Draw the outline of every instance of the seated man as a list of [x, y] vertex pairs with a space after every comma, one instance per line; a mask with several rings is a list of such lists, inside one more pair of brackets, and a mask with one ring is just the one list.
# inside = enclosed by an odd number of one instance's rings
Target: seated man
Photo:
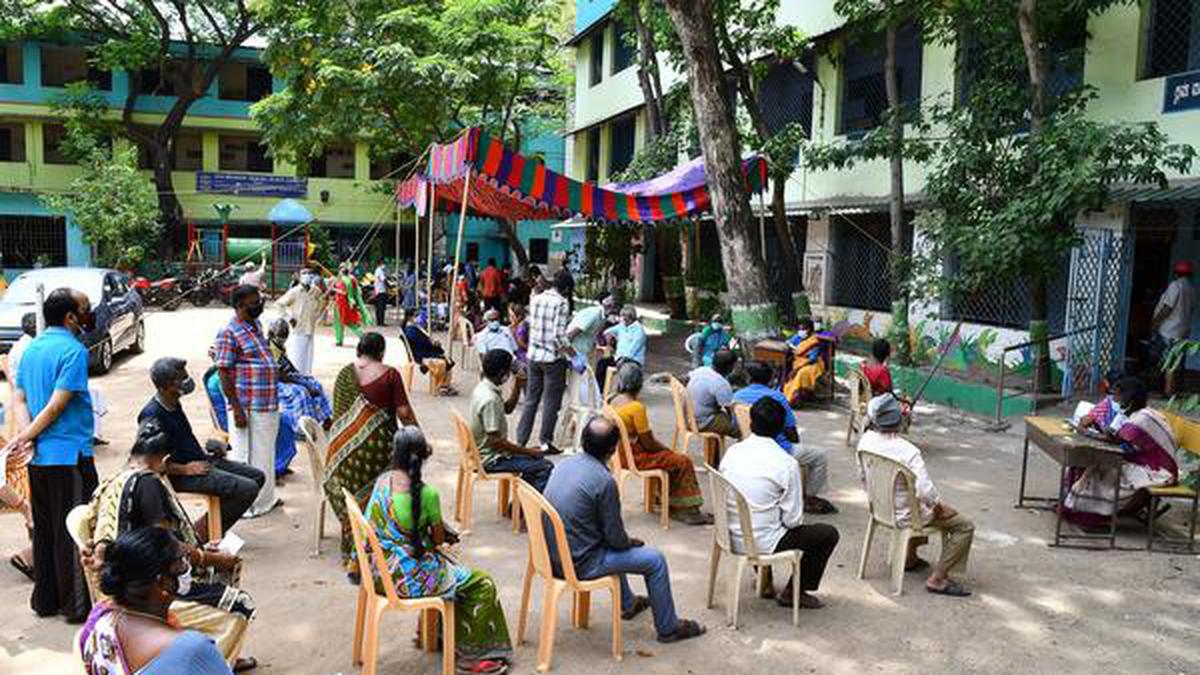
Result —
[[[139, 425], [151, 419], [157, 420], [166, 437], [170, 454], [166, 464], [165, 473], [176, 491], [214, 495], [220, 498], [222, 531], [228, 531], [251, 506], [265, 480], [263, 473], [253, 466], [206, 453], [201, 447], [180, 404], [181, 397], [194, 392], [195, 384], [186, 371], [186, 362], [182, 359], [167, 357], [156, 360], [150, 370], [151, 380], [156, 389], [156, 394], [143, 408], [137, 417]], [[208, 540], [208, 524], [206, 514], [195, 525], [202, 541]]]
[[714, 354], [713, 366], [702, 366], [690, 372], [687, 387], [688, 394], [693, 403], [696, 420], [700, 431], [714, 432], [726, 436], [736, 438], [740, 435], [734, 418], [728, 407], [733, 403], [733, 391], [728, 379], [736, 364], [737, 357], [731, 350], [723, 349]]
[[751, 361], [745, 365], [745, 370], [752, 384], [737, 391], [733, 397], [734, 402], [752, 407], [761, 399], [775, 400], [783, 406], [786, 412], [784, 429], [773, 438], [781, 449], [792, 455], [799, 464], [804, 467], [807, 475], [804, 484], [804, 511], [816, 514], [831, 514], [839, 512], [829, 501], [817, 496], [827, 488], [829, 452], [825, 449], [812, 447], [801, 443], [795, 415], [782, 392], [769, 386], [773, 373], [769, 365], [761, 361]]
[[[580, 579], [593, 579], [613, 574], [620, 574], [623, 618], [630, 621], [648, 607], [652, 608], [658, 641], [667, 643], [696, 637], [705, 633], [705, 628], [695, 621], [678, 618], [675, 611], [667, 563], [662, 553], [627, 535], [622, 519], [620, 499], [615, 481], [608, 470], [608, 461], [616, 450], [620, 437], [617, 427], [605, 417], [594, 417], [585, 425], [580, 442], [585, 452], [564, 459], [555, 471], [544, 495], [562, 519], [575, 572]], [[628, 573], [641, 574], [644, 579], [649, 597], [634, 595], [626, 577]], [[557, 565], [559, 552], [551, 548], [552, 562]]]
[[[800, 607], [808, 609], [821, 608], [824, 604], [810, 593], [818, 589], [828, 560], [839, 540], [839, 533], [833, 526], [826, 524], [803, 525], [804, 491], [798, 464], [782, 454], [775, 439], [784, 431], [788, 407], [770, 397], [762, 397], [751, 406], [751, 436], [729, 448], [721, 462], [719, 472], [743, 494], [751, 510], [752, 537], [759, 552], [765, 554], [794, 550], [803, 550], [802, 562]], [[727, 508], [730, 533], [735, 550], [745, 550], [737, 506], [731, 494], [728, 503], [714, 508]], [[778, 605], [792, 607], [793, 587], [797, 580], [793, 577], [776, 597]]]
[[826, 371], [825, 354], [825, 347], [815, 330], [812, 318], [802, 318], [799, 323], [799, 331], [787, 342], [792, 349], [792, 367], [790, 379], [783, 385], [783, 392], [792, 407], [796, 408], [803, 402], [812, 398], [818, 383]]
[[540, 492], [544, 489], [554, 467], [552, 463], [545, 459], [541, 450], [535, 447], [523, 447], [508, 440], [508, 425], [506, 416], [516, 408], [520, 395], [520, 387], [513, 387], [506, 400], [503, 395], [502, 387], [512, 373], [513, 356], [503, 349], [495, 349], [484, 355], [482, 362], [482, 377], [471, 396], [469, 423], [485, 472], [516, 472], [524, 480]]
[[692, 367], [711, 366], [713, 358], [718, 350], [727, 348], [732, 338], [725, 326], [721, 314], [714, 314], [699, 334], [696, 348], [692, 355]]
[[[959, 513], [942, 500], [928, 473], [920, 449], [899, 435], [902, 419], [901, 407], [894, 395], [887, 394], [873, 398], [868, 405], [868, 415], [872, 428], [859, 439], [858, 450], [881, 455], [897, 462], [912, 471], [916, 479], [914, 486], [921, 519], [926, 529], [940, 531], [942, 535], [941, 559], [932, 565], [926, 584], [927, 592], [958, 597], [970, 596], [971, 591], [950, 577], [951, 572], [959, 574], [965, 571], [974, 533], [974, 523]], [[897, 476], [897, 488], [895, 494], [895, 508], [898, 525], [905, 526], [912, 522], [907, 492], [899, 488], [902, 476]], [[910, 541], [906, 569], [917, 570], [930, 565], [917, 556], [917, 549], [926, 542], [922, 539]]]
[[515, 355], [517, 349], [517, 345], [510, 329], [501, 322], [499, 309], [491, 308], [484, 313], [485, 326], [475, 334], [475, 348], [480, 357], [493, 349], [501, 349]]
[[638, 320], [637, 310], [631, 303], [623, 307], [620, 312], [620, 322], [604, 331], [605, 335], [616, 339], [616, 347], [614, 356], [616, 365], [625, 360], [631, 360], [644, 367], [645, 363], [647, 340], [646, 332]]
[[399, 314], [400, 332], [407, 342], [413, 359], [420, 367], [422, 373], [428, 373], [440, 395], [453, 396], [457, 393], [450, 385], [452, 370], [455, 364], [449, 359], [440, 345], [436, 344], [422, 328], [410, 320], [409, 312], [402, 310]]

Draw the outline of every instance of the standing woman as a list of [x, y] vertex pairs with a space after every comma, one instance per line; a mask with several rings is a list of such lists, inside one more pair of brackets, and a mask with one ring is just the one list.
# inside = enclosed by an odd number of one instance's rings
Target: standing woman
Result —
[[357, 498], [360, 506], [366, 504], [376, 477], [390, 465], [392, 438], [400, 424], [414, 426], [418, 425], [401, 376], [396, 369], [383, 363], [386, 346], [384, 339], [378, 332], [367, 332], [358, 341], [356, 360], [342, 369], [336, 378], [333, 397], [334, 422], [331, 430], [324, 487], [330, 503], [342, 526], [341, 554], [343, 564], [352, 581], [357, 581], [357, 564], [350, 558], [354, 550], [352, 535], [340, 490], [346, 489]]
[[347, 263], [343, 263], [339, 268], [339, 272], [332, 285], [331, 290], [335, 300], [336, 310], [334, 318], [335, 342], [337, 346], [342, 346], [345, 329], [349, 329], [361, 338], [362, 334], [361, 324], [363, 320], [363, 315], [358, 306], [360, 302], [356, 302], [358, 295], [358, 286]]
[[[455, 633], [456, 661], [459, 672], [503, 674], [512, 660], [511, 641], [495, 582], [485, 571], [457, 565], [437, 549], [447, 541], [447, 528], [443, 525], [438, 491], [422, 481], [422, 466], [431, 451], [420, 428], [405, 427], [394, 433], [390, 468], [376, 480], [365, 514], [376, 530], [396, 592], [402, 598], [452, 596], [455, 604]], [[383, 593], [380, 579], [376, 579], [377, 592]]]

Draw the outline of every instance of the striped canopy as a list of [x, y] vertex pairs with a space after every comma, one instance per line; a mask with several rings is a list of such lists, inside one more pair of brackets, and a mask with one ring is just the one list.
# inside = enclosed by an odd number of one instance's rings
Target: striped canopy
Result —
[[[510, 220], [525, 220], [575, 217], [595, 221], [649, 224], [683, 219], [708, 211], [712, 203], [707, 187], [703, 182], [677, 190], [654, 193], [631, 189], [603, 188], [593, 183], [576, 181], [546, 168], [543, 162], [506, 149], [501, 142], [480, 128], [471, 128], [450, 143], [431, 145], [425, 173], [413, 176], [396, 187], [396, 198], [403, 207], [416, 206], [421, 213], [425, 211], [425, 199], [432, 184], [438, 206], [452, 211], [461, 205], [464, 188], [461, 179], [471, 170], [472, 178], [468, 196], [468, 209], [479, 215]], [[762, 157], [753, 157], [744, 163], [747, 191], [761, 191], [766, 181], [766, 164]]]

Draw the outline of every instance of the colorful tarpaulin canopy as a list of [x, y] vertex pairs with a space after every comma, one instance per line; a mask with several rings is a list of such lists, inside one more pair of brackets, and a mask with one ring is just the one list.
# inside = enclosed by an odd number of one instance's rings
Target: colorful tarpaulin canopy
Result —
[[[506, 149], [500, 141], [478, 128], [472, 128], [451, 143], [431, 146], [426, 171], [400, 184], [395, 196], [402, 207], [415, 206], [423, 214], [429, 185], [433, 186], [438, 203], [461, 204], [464, 192], [461, 180], [470, 171], [472, 183], [467, 191], [468, 209], [480, 215], [511, 220], [548, 219], [558, 217], [579, 217], [585, 220], [650, 224], [685, 218], [707, 211], [712, 202], [705, 182], [703, 160], [695, 160], [661, 177], [640, 183], [602, 188], [592, 183], [576, 181], [550, 170], [540, 161]], [[766, 180], [766, 163], [760, 156], [745, 161], [746, 186], [749, 191], [761, 191]]]

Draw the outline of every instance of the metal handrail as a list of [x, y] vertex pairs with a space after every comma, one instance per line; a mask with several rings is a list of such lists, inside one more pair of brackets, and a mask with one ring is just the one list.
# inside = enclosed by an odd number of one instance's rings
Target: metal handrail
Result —
[[[1012, 351], [1036, 345], [1044, 341], [1046, 343], [1056, 340], [1098, 330], [1099, 324], [1094, 324], [1088, 327], [1047, 336], [1044, 340], [1032, 340], [1003, 347], [999, 361], [999, 371], [997, 384], [995, 418], [995, 425], [998, 429], [1004, 425], [1002, 411], [1003, 401], [1019, 394], [1008, 396], [1004, 395], [1004, 388], [1007, 358], [1007, 354]], [[1035, 379], [1037, 372], [1035, 369]]]

